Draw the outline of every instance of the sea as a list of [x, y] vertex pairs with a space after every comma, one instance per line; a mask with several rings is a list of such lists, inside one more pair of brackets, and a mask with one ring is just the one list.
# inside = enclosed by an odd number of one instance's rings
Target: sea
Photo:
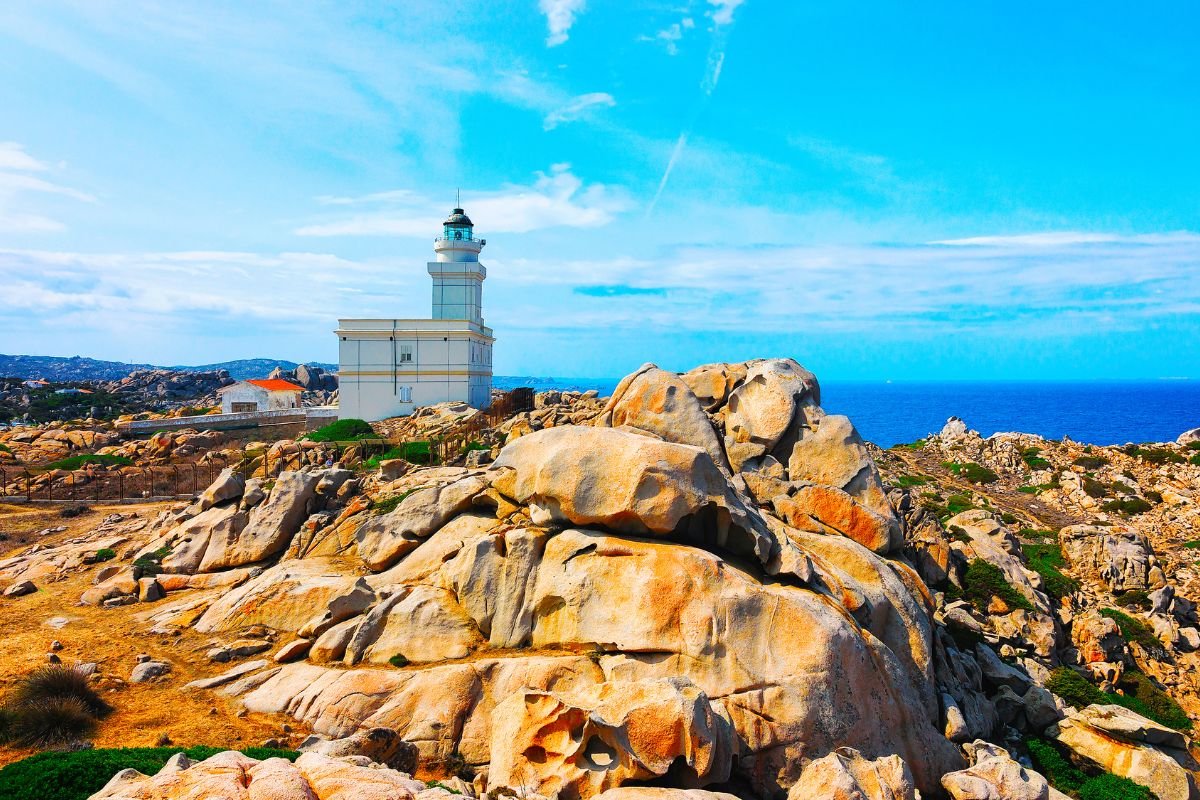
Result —
[[[822, 406], [827, 412], [848, 415], [864, 438], [884, 448], [913, 441], [939, 431], [950, 416], [957, 416], [985, 436], [1005, 430], [1038, 434], [1051, 440], [1067, 437], [1080, 442], [1102, 445], [1173, 441], [1183, 432], [1200, 426], [1200, 381], [1162, 380], [1117, 382], [821, 382]], [[539, 391], [551, 389], [584, 391], [595, 388], [603, 397], [611, 394], [620, 379], [555, 378], [522, 376], [496, 376], [493, 384], [500, 389], [529, 385]]]

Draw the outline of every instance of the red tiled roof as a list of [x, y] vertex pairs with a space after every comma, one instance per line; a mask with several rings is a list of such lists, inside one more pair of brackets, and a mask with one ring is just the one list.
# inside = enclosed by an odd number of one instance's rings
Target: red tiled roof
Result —
[[251, 379], [246, 382], [271, 391], [284, 391], [303, 392], [303, 387], [281, 379]]

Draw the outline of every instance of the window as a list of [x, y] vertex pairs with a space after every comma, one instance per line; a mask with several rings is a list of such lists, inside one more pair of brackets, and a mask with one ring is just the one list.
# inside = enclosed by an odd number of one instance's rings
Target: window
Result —
[[400, 363], [411, 363], [413, 360], [413, 350], [412, 345], [405, 344], [400, 346], [400, 352], [399, 359]]
[[237, 413], [254, 412], [258, 410], [258, 404], [254, 402], [231, 402], [231, 413]]
[[411, 386], [401, 386], [399, 389], [399, 396], [400, 402], [407, 403], [412, 402], [411, 397]]

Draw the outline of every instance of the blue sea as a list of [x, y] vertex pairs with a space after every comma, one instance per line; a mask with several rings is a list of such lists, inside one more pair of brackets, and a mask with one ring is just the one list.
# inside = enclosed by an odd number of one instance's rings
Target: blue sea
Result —
[[[939, 431], [949, 416], [958, 416], [985, 436], [1000, 431], [1021, 431], [1059, 440], [1066, 435], [1077, 441], [1102, 445], [1172, 441], [1185, 430], [1200, 427], [1200, 381], [1164, 380], [1143, 382], [993, 382], [967, 383], [869, 382], [821, 382], [822, 405], [827, 412], [849, 415], [863, 437], [883, 447], [914, 440]], [[597, 389], [603, 397], [611, 394], [619, 379], [572, 379], [496, 376], [495, 387], [532, 386], [539, 391]]]

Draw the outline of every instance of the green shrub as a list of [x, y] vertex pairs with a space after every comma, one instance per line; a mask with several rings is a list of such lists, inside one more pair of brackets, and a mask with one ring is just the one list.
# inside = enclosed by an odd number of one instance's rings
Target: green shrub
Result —
[[1200, 451], [1200, 440], [1192, 441], [1186, 444], [1185, 447], [1186, 449], [1194, 451]]
[[1163, 496], [1160, 492], [1153, 490], [1147, 490], [1143, 492], [1144, 498], [1152, 503], [1163, 503]]
[[1164, 647], [1148, 626], [1143, 622], [1115, 609], [1105, 608], [1098, 612], [1103, 616], [1115, 621], [1127, 642], [1136, 642], [1148, 652], [1157, 657], [1162, 657], [1165, 653]]
[[1153, 795], [1148, 789], [1127, 779], [1103, 771], [1091, 777], [1079, 769], [1050, 741], [1037, 737], [1031, 737], [1025, 744], [1035, 768], [1045, 777], [1055, 789], [1075, 796], [1082, 800], [1153, 800]]
[[955, 525], [949, 525], [947, 528], [947, 535], [953, 540], [965, 543], [970, 543], [970, 537], [966, 530], [959, 526]]
[[114, 559], [116, 556], [116, 551], [111, 548], [101, 548], [95, 553], [94, 560], [97, 562], [102, 562]]
[[1061, 698], [1071, 707], [1080, 709], [1092, 704], [1104, 704], [1109, 702], [1109, 696], [1102, 692], [1077, 672], [1068, 667], [1063, 666], [1051, 670], [1051, 676], [1044, 686], [1050, 691]]
[[1019, 522], [1019, 518], [1015, 515], [1009, 512], [1001, 512], [1001, 520], [1006, 524], [1015, 524]]
[[473, 440], [466, 443], [462, 448], [461, 452], [464, 454], [474, 451], [487, 451], [491, 449], [488, 445], [478, 441]]
[[964, 589], [963, 596], [981, 611], [985, 611], [993, 597], [1000, 599], [1011, 609], [1033, 610], [1032, 604], [1009, 583], [1001, 570], [997, 567], [981, 559], [975, 559], [969, 564], [963, 579]]
[[430, 441], [426, 441], [405, 442], [401, 447], [402, 454], [401, 457], [410, 462], [416, 464], [432, 464], [435, 460], [435, 455]]
[[1032, 469], [1038, 470], [1045, 469], [1051, 466], [1050, 462], [1040, 456], [1041, 449], [1037, 447], [1029, 447], [1022, 450], [1021, 457], [1025, 464]]
[[370, 508], [373, 514], [380, 515], [388, 513], [394, 510], [400, 503], [418, 489], [414, 488], [380, 501], [371, 501]]
[[332, 442], [351, 441], [368, 438], [377, 438], [377, 435], [367, 422], [360, 419], [349, 418], [338, 420], [317, 430], [305, 434], [300, 438], [317, 442]]
[[1150, 609], [1152, 604], [1146, 591], [1138, 589], [1134, 589], [1125, 591], [1115, 596], [1116, 603], [1126, 608], [1136, 608], [1144, 611]]
[[1043, 579], [1044, 590], [1050, 596], [1056, 599], [1061, 599], [1078, 590], [1080, 582], [1063, 574], [1060, 569], [1065, 566], [1060, 545], [1051, 543], [1027, 544], [1023, 548], [1030, 569], [1038, 573]]
[[952, 516], [975, 507], [973, 502], [970, 496], [962, 494], [955, 494], [948, 497], [946, 503], [947, 513]]
[[[76, 752], [46, 752], [9, 764], [0, 770], [0, 796], [8, 800], [84, 800], [100, 790], [117, 772], [130, 767], [146, 775], [156, 774], [174, 754], [182, 752], [193, 760], [203, 760], [223, 750], [213, 747], [165, 748], [126, 748], [81, 750]], [[248, 748], [241, 751], [249, 756], [258, 759], [277, 757], [295, 760], [300, 753], [264, 748]]]
[[942, 466], [946, 467], [953, 473], [972, 483], [983, 484], [995, 482], [998, 478], [997, 474], [989, 468], [973, 462], [943, 462]]
[[1109, 487], [1105, 483], [1086, 476], [1082, 478], [1082, 488], [1087, 495], [1093, 498], [1103, 498], [1109, 494]]
[[1143, 447], [1134, 445], [1123, 448], [1125, 453], [1154, 465], [1161, 465], [1167, 463], [1184, 463], [1185, 459], [1179, 454], [1168, 448], [1162, 447]]
[[1017, 489], [1018, 492], [1026, 494], [1036, 494], [1043, 490], [1040, 486], [1022, 486]]
[[1191, 540], [1184, 543], [1183, 547], [1190, 549], [1200, 549], [1200, 540]]
[[1127, 497], [1129, 498], [1109, 500], [1101, 505], [1102, 510], [1110, 512], [1116, 512], [1131, 516], [1143, 513], [1151, 509], [1152, 505], [1144, 499], [1137, 497]]
[[1088, 471], [1096, 471], [1109, 463], [1108, 459], [1100, 456], [1086, 455], [1074, 459], [1073, 464], [1082, 468]]
[[410, 662], [408, 658], [400, 653], [398, 653], [389, 658], [388, 663], [397, 668], [408, 666]]
[[911, 443], [900, 443], [893, 445], [891, 449], [903, 449], [915, 451], [922, 450], [926, 444], [926, 440], [922, 439], [919, 439]]
[[0, 452], [12, 454], [12, 451], [9, 446], [4, 443], [0, 442]]
[[383, 461], [403, 458], [403, 450], [397, 447], [393, 447], [380, 454], [363, 461], [363, 467], [371, 470], [378, 469]]
[[131, 459], [123, 456], [109, 455], [83, 454], [68, 457], [45, 465], [44, 470], [77, 470], [86, 465], [119, 466], [127, 466], [133, 463]]
[[161, 563], [171, 552], [172, 548], [169, 545], [138, 557], [132, 564], [140, 571], [141, 576], [146, 577], [156, 576], [162, 572], [162, 567]]
[[1161, 689], [1145, 674], [1136, 670], [1127, 670], [1123, 675], [1118, 687], [1124, 694], [1124, 699], [1133, 703], [1119, 703], [1163, 725], [1183, 731], [1191, 730], [1192, 723], [1185, 712], [1171, 696]]
[[1191, 456], [1188, 460], [1191, 464], [1200, 466], [1200, 454], [1196, 454]]
[[1039, 529], [1023, 528], [1018, 531], [1019, 536], [1030, 539], [1053, 540], [1057, 540], [1058, 534], [1056, 531], [1047, 529]]
[[896, 485], [903, 488], [908, 488], [928, 484], [928, 479], [922, 476], [906, 475], [900, 475], [896, 481]]

